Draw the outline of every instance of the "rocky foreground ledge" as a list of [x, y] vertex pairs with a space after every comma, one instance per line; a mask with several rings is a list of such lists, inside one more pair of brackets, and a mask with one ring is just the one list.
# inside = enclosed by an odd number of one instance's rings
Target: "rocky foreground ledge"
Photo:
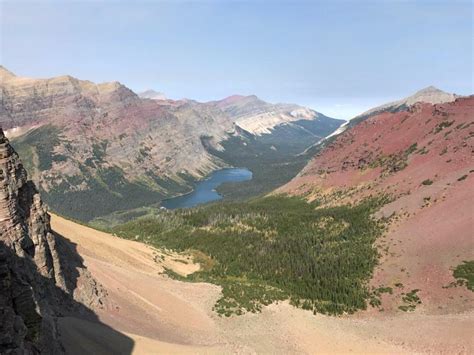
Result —
[[59, 335], [56, 325], [57, 317], [70, 314], [79, 314], [83, 317], [96, 318], [91, 309], [100, 306], [104, 293], [100, 286], [95, 282], [82, 264], [82, 260], [71, 244], [62, 237], [51, 231], [50, 218], [38, 192], [32, 182], [28, 181], [27, 174], [19, 158], [0, 128], [0, 354], [11, 354], [45, 353], [52, 354], [65, 352], [58, 340]]

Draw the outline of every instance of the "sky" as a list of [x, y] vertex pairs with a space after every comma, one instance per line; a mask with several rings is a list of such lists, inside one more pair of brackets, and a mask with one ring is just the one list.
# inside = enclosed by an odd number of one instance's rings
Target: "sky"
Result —
[[90, 0], [86, 1], [45, 1], [0, 0], [0, 63], [17, 75], [41, 78], [67, 74], [96, 82], [119, 81], [137, 92], [149, 89], [163, 92], [170, 98], [191, 98], [201, 101], [215, 100], [234, 94], [254, 94], [269, 102], [290, 102], [308, 106], [329, 116], [346, 119], [377, 105], [407, 96], [424, 87], [433, 85], [443, 90], [464, 95], [473, 93], [473, 6], [470, 0], [427, 1], [377, 0], [281, 1], [277, 0], [137, 1]]

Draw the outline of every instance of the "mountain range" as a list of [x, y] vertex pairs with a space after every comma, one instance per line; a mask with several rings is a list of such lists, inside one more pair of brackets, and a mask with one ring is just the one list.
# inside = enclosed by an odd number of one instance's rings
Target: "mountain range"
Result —
[[[134, 220], [110, 229], [114, 234], [158, 247], [197, 252], [206, 269], [184, 277], [169, 273], [178, 279], [214, 283], [222, 288], [219, 299], [214, 303], [213, 310], [226, 318], [241, 317], [253, 332], [256, 319], [268, 320], [267, 326], [275, 323], [276, 314], [282, 315], [282, 336], [305, 333], [304, 342], [321, 334], [321, 328], [315, 331], [310, 324], [320, 324], [329, 318], [319, 317], [307, 324], [299, 317], [297, 326], [290, 321], [296, 316], [287, 314], [277, 302], [288, 300], [291, 305], [314, 313], [341, 314], [332, 331], [350, 323], [353, 328], [343, 331], [329, 349], [353, 350], [354, 344], [366, 344], [367, 339], [375, 339], [383, 346], [373, 352], [385, 353], [391, 345], [397, 346], [396, 353], [471, 353], [473, 347], [469, 331], [472, 327], [473, 292], [473, 247], [472, 243], [474, 186], [473, 144], [474, 96], [461, 97], [428, 88], [401, 101], [378, 108], [362, 119], [351, 120], [344, 130], [337, 131], [305, 151], [312, 158], [293, 179], [268, 195], [239, 202], [219, 203], [186, 210], [176, 210]], [[274, 353], [281, 339], [270, 331], [273, 346], [265, 349]], [[346, 349], [339, 345], [356, 332], [356, 339]], [[314, 343], [304, 351], [311, 353], [318, 347]], [[263, 312], [262, 317], [245, 314]], [[286, 352], [298, 352], [290, 347]]]
[[[202, 103], [191, 100], [156, 99], [153, 92], [141, 97], [118, 82], [98, 84], [65, 76], [49, 79], [20, 78], [2, 67], [0, 121], [11, 141], [0, 131], [0, 353], [128, 352], [166, 349], [170, 352], [259, 352], [311, 352], [330, 338], [329, 349], [372, 351], [468, 353], [472, 310], [472, 245], [474, 185], [473, 151], [474, 96], [462, 97], [429, 87], [404, 99], [369, 110], [344, 124], [308, 108], [290, 104], [270, 104], [256, 97], [235, 95], [222, 100]], [[236, 201], [186, 210], [165, 211], [108, 228], [112, 234], [103, 233], [47, 213], [43, 197], [52, 210], [86, 222], [126, 209], [136, 218], [135, 208], [159, 203], [164, 198], [189, 191], [198, 180], [214, 170], [229, 166], [247, 167], [253, 171], [253, 181], [219, 187], [219, 192]], [[320, 317], [315, 319], [312, 313], [341, 314], [339, 318]], [[264, 328], [268, 339], [253, 340]], [[27, 169], [40, 188], [27, 178]]]
[[[334, 131], [342, 122], [325, 116], [313, 110], [295, 105], [269, 104], [253, 96], [234, 96], [218, 101], [202, 103], [191, 100], [176, 100], [142, 98], [127, 87], [117, 82], [97, 84], [67, 76], [44, 79], [35, 79], [19, 77], [2, 67], [0, 71], [0, 88], [1, 92], [0, 123], [23, 158], [24, 163], [49, 205], [62, 214], [85, 220], [116, 211], [158, 203], [162, 199], [189, 192], [195, 181], [203, 178], [212, 171], [227, 166], [240, 164], [243, 157], [253, 156], [257, 167], [268, 154], [274, 162], [282, 164], [292, 160], [294, 155]], [[291, 178], [294, 173], [290, 171], [276, 183], [283, 183]], [[254, 144], [266, 154], [253, 155]], [[274, 185], [264, 188], [262, 183], [257, 192], [269, 191]], [[240, 143], [242, 152], [228, 147]], [[152, 97], [156, 94], [149, 92], [145, 96]], [[262, 181], [272, 171], [262, 175]], [[288, 140], [289, 135], [299, 139]]]

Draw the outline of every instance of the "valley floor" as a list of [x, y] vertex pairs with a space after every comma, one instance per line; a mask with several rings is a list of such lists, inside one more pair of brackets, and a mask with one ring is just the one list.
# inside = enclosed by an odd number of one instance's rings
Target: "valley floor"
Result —
[[51, 221], [53, 229], [77, 246], [77, 250], [95, 279], [106, 289], [108, 294], [103, 309], [96, 311], [103, 325], [69, 317], [60, 319], [61, 339], [68, 353], [130, 353], [125, 343], [133, 342], [133, 353], [140, 354], [169, 353], [392, 353], [474, 353], [474, 341], [471, 335], [474, 328], [474, 312], [448, 315], [430, 315], [417, 312], [406, 314], [392, 315], [360, 313], [351, 317], [329, 317], [294, 308], [285, 302], [265, 307], [262, 313], [224, 318], [217, 315], [211, 308], [219, 297], [220, 287], [203, 283], [187, 283], [173, 280], [162, 274], [165, 266], [182, 275], [194, 272], [198, 267], [185, 256], [165, 251], [159, 251], [140, 243], [123, 239], [83, 226], [53, 215]]

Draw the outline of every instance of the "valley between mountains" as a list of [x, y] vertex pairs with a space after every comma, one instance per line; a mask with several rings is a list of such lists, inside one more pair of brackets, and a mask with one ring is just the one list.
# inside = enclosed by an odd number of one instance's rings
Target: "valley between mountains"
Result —
[[[118, 82], [98, 84], [68, 76], [45, 79], [24, 78], [1, 68], [0, 140], [0, 274], [1, 288], [0, 352], [55, 353], [323, 353], [473, 353], [474, 303], [474, 159], [474, 98], [447, 93], [430, 86], [406, 98], [370, 110], [345, 123], [308, 108], [292, 104], [270, 104], [254, 96], [232, 96], [222, 100], [202, 103], [186, 99], [176, 101], [152, 90], [138, 95]], [[248, 168], [253, 174], [250, 181], [224, 184], [216, 188], [224, 200], [187, 209], [160, 209], [162, 200], [187, 193], [212, 172], [229, 167]]]
[[156, 205], [163, 199], [190, 192], [196, 182], [215, 170], [231, 166], [249, 168], [253, 173], [252, 181], [239, 186], [238, 192], [233, 186], [222, 186], [223, 195], [233, 198], [243, 198], [266, 193], [290, 180], [306, 163], [312, 155], [300, 153], [338, 128], [343, 121], [330, 118], [311, 109], [291, 104], [271, 104], [252, 96], [232, 96], [219, 101], [202, 103], [186, 99], [176, 101], [148, 95], [141, 97], [118, 82], [98, 84], [66, 76], [44, 79], [35, 79], [18, 76], [1, 67], [0, 72], [0, 85], [2, 100], [0, 107], [0, 124], [22, 157], [24, 163], [48, 204], [59, 213], [85, 222], [117, 212]]

